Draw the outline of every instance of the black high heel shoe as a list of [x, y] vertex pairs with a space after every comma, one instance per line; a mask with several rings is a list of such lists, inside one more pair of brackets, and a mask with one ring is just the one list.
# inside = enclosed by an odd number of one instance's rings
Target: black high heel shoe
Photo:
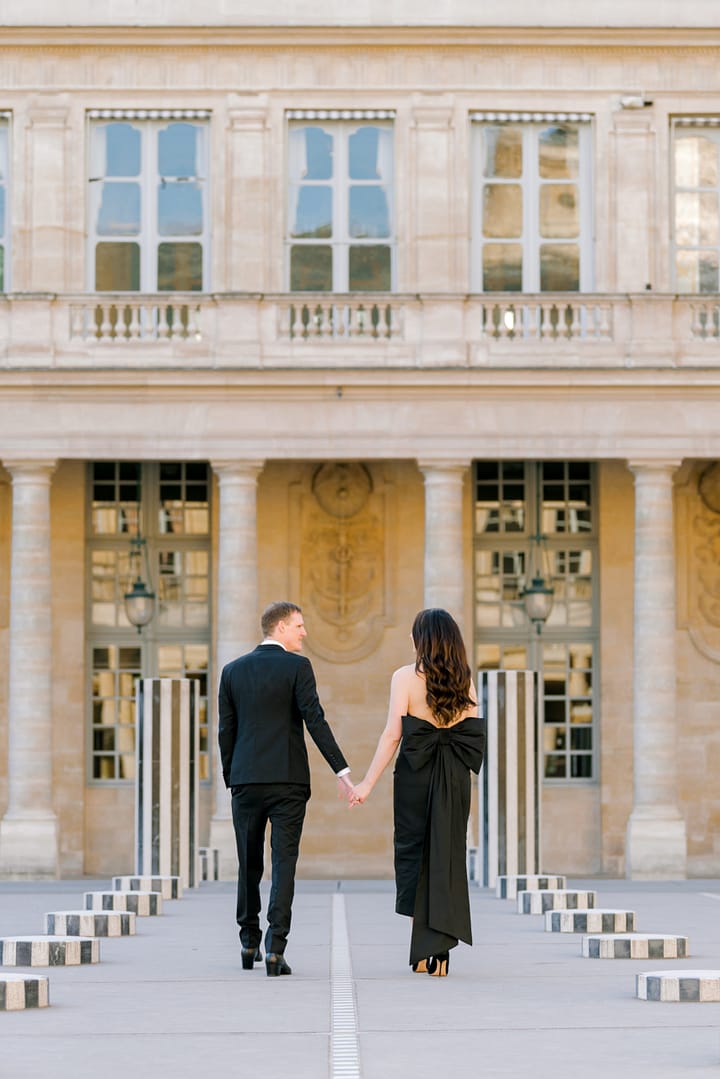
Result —
[[437, 955], [429, 957], [427, 961], [427, 972], [430, 976], [441, 977], [447, 976], [449, 969], [449, 952], [444, 952]]
[[242, 968], [246, 970], [252, 970], [255, 963], [262, 962], [262, 954], [259, 946], [255, 947], [243, 947], [241, 949]]
[[422, 959], [417, 962], [412, 964], [412, 971], [415, 973], [428, 973], [428, 959]]

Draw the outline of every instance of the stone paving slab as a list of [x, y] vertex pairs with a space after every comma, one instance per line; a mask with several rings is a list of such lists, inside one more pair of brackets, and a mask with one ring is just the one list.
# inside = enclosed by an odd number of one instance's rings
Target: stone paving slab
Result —
[[[635, 998], [636, 960], [591, 965], [580, 954], [576, 935], [545, 934], [534, 919], [518, 918], [512, 906], [486, 890], [471, 889], [475, 946], [454, 949], [448, 979], [413, 975], [408, 965], [409, 921], [394, 914], [394, 889], [389, 881], [349, 881], [339, 884], [345, 903], [358, 1008], [362, 1079], [391, 1079], [404, 1074], [420, 1079], [443, 1075], [553, 1079], [563, 1074], [582, 1075], [583, 1079], [686, 1079], [691, 1075], [720, 1076], [720, 1005], [649, 1005]], [[169, 904], [163, 918], [146, 920], [142, 936], [103, 940], [103, 963], [94, 967], [53, 968], [49, 1009], [0, 1014], [1, 1060], [9, 1079], [116, 1079], [166, 1074], [178, 1079], [234, 1074], [261, 1079], [326, 1079], [329, 1073], [331, 910], [337, 881], [298, 881], [288, 959], [295, 972], [292, 978], [268, 979], [263, 968], [242, 972], [234, 915], [234, 886], [228, 882], [207, 882], [186, 891], [182, 902]], [[673, 961], [673, 969], [717, 969], [720, 964], [720, 882], [572, 881], [569, 886], [595, 889], [603, 906], [633, 908], [645, 931], [684, 933], [693, 939], [692, 959]], [[0, 932], [14, 935], [34, 931], [38, 913], [77, 906], [83, 891], [106, 889], [108, 881], [0, 883]]]

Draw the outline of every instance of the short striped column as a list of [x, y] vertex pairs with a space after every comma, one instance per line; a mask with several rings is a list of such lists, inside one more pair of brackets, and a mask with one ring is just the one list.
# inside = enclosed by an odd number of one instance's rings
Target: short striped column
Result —
[[497, 876], [496, 893], [497, 898], [516, 899], [519, 891], [553, 890], [566, 888], [566, 877], [562, 875], [516, 875], [512, 876], [504, 875]]
[[720, 1003], [720, 970], [655, 971], [638, 974], [636, 978], [636, 987], [637, 997], [642, 1000], [672, 1002], [707, 1002]]
[[545, 915], [545, 931], [552, 932], [575, 933], [613, 933], [634, 932], [636, 912], [614, 909], [597, 909], [548, 911]]
[[178, 899], [182, 897], [183, 891], [182, 883], [179, 877], [175, 876], [116, 876], [112, 878], [113, 891], [159, 892], [163, 899]]
[[219, 848], [211, 847], [200, 847], [198, 852], [200, 864], [200, 879], [203, 881], [219, 881]]
[[531, 671], [481, 671], [479, 677], [478, 693], [483, 715], [487, 722], [487, 756], [480, 777], [478, 845], [479, 883], [495, 888], [498, 877], [539, 873], [542, 862], [540, 848], [540, 763], [536, 730], [535, 674]]
[[129, 891], [93, 892], [85, 892], [83, 900], [85, 909], [93, 911], [114, 911], [131, 912], [138, 916], [153, 916], [162, 914], [162, 894], [158, 891]]
[[48, 935], [94, 937], [116, 937], [136, 935], [136, 915], [129, 912], [103, 912], [80, 910], [78, 911], [65, 911], [45, 913], [45, 930]]
[[688, 937], [666, 934], [629, 934], [598, 934], [583, 936], [581, 946], [581, 952], [584, 957], [606, 959], [686, 959], [689, 955]]
[[49, 1003], [49, 980], [46, 976], [4, 973], [0, 973], [0, 1010], [11, 1011], [21, 1010], [38, 1007], [47, 1007]]
[[39, 935], [38, 936], [8, 937], [0, 939], [0, 965], [16, 967], [25, 966], [72, 966], [99, 963], [99, 940], [95, 938]]
[[587, 909], [595, 907], [597, 895], [595, 891], [558, 890], [528, 891], [519, 892], [517, 898], [517, 911], [521, 914], [543, 914], [548, 911], [559, 910]]
[[138, 875], [180, 876], [184, 887], [194, 887], [198, 882], [197, 852], [199, 825], [199, 685], [197, 679], [139, 679], [136, 700], [137, 733], [136, 754], [136, 847], [135, 870]]

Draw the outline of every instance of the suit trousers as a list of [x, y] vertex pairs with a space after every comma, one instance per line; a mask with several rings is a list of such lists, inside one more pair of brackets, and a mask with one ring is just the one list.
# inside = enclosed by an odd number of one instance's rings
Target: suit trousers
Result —
[[266, 952], [283, 955], [290, 929], [296, 867], [302, 830], [310, 789], [308, 785], [283, 783], [255, 783], [232, 786], [232, 811], [238, 858], [237, 919], [243, 947], [257, 947], [261, 940], [259, 916], [261, 907], [260, 887], [264, 866], [264, 846], [267, 823], [271, 824], [272, 881], [267, 913], [268, 927], [265, 939]]

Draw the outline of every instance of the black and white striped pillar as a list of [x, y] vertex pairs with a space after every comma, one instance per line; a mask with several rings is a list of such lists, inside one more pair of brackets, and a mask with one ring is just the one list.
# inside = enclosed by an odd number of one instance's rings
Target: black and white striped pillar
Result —
[[540, 837], [541, 833], [540, 804], [541, 783], [535, 684], [535, 673], [531, 671], [491, 671], [480, 671], [478, 687], [480, 706], [487, 723], [487, 747], [485, 764], [480, 776], [478, 859], [479, 867], [478, 884], [494, 888], [498, 877], [540, 873], [541, 863]]
[[136, 701], [137, 734], [136, 803], [136, 871], [138, 875], [179, 877], [185, 887], [195, 887], [198, 881], [199, 711], [199, 683], [192, 679], [147, 679], [139, 680]]

